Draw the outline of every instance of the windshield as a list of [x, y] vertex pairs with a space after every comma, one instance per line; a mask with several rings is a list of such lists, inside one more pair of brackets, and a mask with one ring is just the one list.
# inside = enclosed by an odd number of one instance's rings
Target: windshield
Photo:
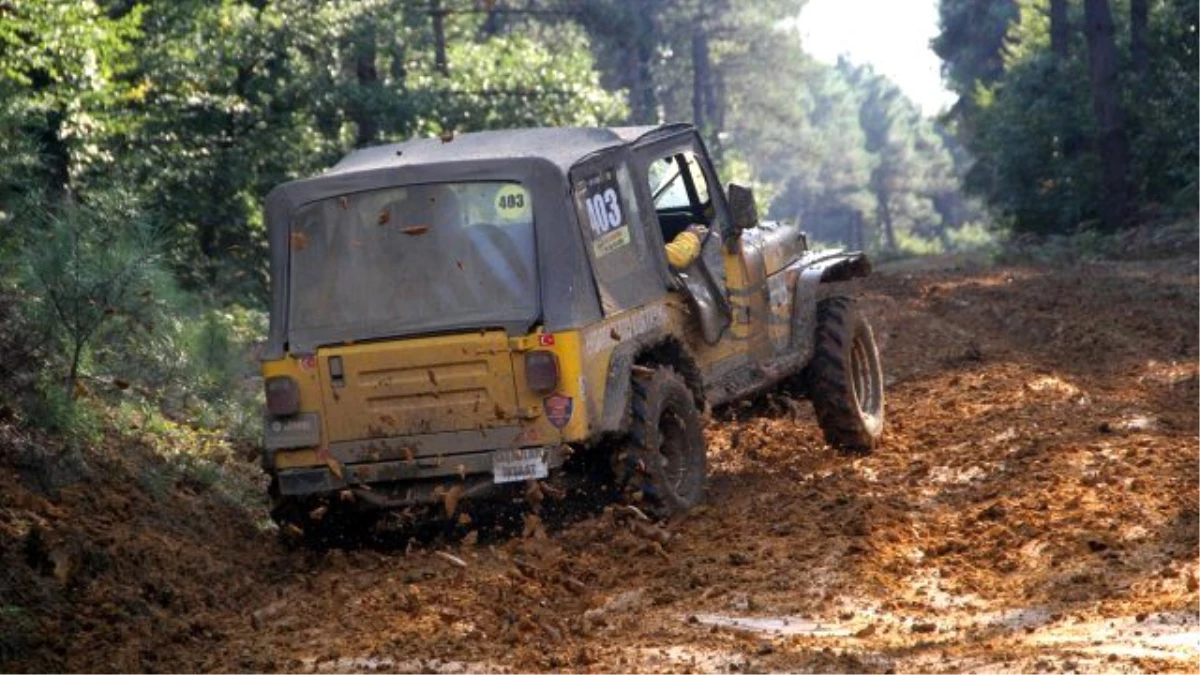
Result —
[[487, 327], [534, 321], [538, 311], [532, 207], [528, 192], [517, 182], [464, 182], [405, 186], [357, 193], [311, 203], [299, 209], [290, 224], [289, 333], [306, 335], [306, 342], [324, 343], [444, 329]]
[[678, 156], [669, 156], [660, 161], [652, 162], [649, 168], [649, 182], [654, 203], [657, 210], [685, 209], [690, 207], [690, 201], [680, 168], [679, 158], [682, 157], [695, 187], [699, 201], [704, 206], [709, 200], [706, 182], [695, 155], [691, 151]]

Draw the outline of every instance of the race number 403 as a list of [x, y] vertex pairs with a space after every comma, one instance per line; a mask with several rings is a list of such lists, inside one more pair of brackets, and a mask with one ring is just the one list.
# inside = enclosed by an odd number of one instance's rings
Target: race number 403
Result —
[[585, 204], [593, 235], [599, 237], [622, 225], [623, 221], [623, 215], [618, 195], [614, 187], [605, 187], [602, 191], [585, 197]]

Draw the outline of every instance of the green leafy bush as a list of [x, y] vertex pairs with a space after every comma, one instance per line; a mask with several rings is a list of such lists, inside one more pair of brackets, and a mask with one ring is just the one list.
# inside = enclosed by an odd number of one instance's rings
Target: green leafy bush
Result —
[[157, 233], [132, 196], [119, 188], [92, 193], [86, 202], [68, 198], [57, 203], [43, 200], [27, 209], [28, 231], [39, 233], [29, 237], [16, 257], [20, 272], [17, 289], [23, 308], [4, 328], [39, 346], [30, 368], [41, 374], [26, 403], [26, 421], [49, 432], [73, 438], [94, 438], [102, 425], [77, 399], [82, 395], [113, 401], [137, 399], [175, 419], [209, 429], [225, 428], [231, 438], [250, 439], [257, 436], [259, 387], [251, 347], [266, 331], [265, 314], [236, 306], [216, 310], [178, 288], [172, 277], [161, 269]]
[[156, 308], [155, 289], [168, 283], [160, 270], [154, 230], [143, 215], [133, 194], [120, 188], [93, 192], [85, 203], [68, 194], [58, 200], [42, 199], [30, 203], [21, 213], [30, 234], [17, 256], [20, 270], [19, 287], [25, 298], [25, 320], [29, 329], [48, 343], [44, 355], [46, 372], [61, 378], [63, 390], [73, 397], [80, 389], [80, 367], [92, 354], [92, 345], [108, 343], [108, 336], [144, 333], [151, 328]]
[[224, 309], [205, 308], [192, 301], [190, 307], [180, 308], [152, 333], [136, 344], [122, 347], [125, 357], [114, 369], [109, 379], [125, 378], [140, 385], [140, 393], [154, 402], [155, 406], [173, 420], [186, 420], [197, 428], [222, 429], [229, 438], [237, 440], [256, 439], [259, 432], [261, 392], [253, 346], [266, 333], [266, 318], [264, 313], [235, 306]]
[[78, 447], [97, 442], [100, 438], [103, 427], [103, 420], [91, 402], [77, 399], [55, 383], [44, 383], [25, 399], [24, 412], [27, 421], [34, 426], [65, 439], [69, 446]]

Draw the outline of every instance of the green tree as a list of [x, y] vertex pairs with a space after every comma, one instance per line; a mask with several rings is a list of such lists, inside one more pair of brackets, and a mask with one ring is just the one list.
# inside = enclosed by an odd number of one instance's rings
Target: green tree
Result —
[[815, 64], [796, 93], [804, 119], [802, 124], [793, 128], [791, 150], [784, 163], [777, 167], [772, 178], [783, 183], [782, 190], [771, 206], [771, 217], [799, 220], [818, 241], [842, 244], [862, 249], [873, 243], [876, 206], [875, 196], [870, 189], [871, 176], [879, 160], [867, 148], [866, 137], [859, 119], [861, 96], [848, 79], [844, 67], [832, 68]]
[[924, 239], [937, 238], [947, 241], [942, 215], [937, 210], [934, 200], [957, 188], [953, 159], [932, 125], [897, 87], [868, 67], [853, 67], [843, 62], [848, 79], [863, 92], [859, 118], [865, 137], [866, 149], [877, 158], [868, 183], [875, 197], [877, 222], [883, 249], [890, 252], [901, 251], [901, 233]]
[[63, 348], [47, 350], [50, 369], [62, 368], [62, 383], [69, 396], [75, 392], [82, 362], [95, 342], [110, 330], [135, 331], [148, 325], [156, 290], [160, 283], [157, 252], [152, 229], [136, 205], [136, 199], [122, 190], [96, 191], [87, 203], [81, 203], [68, 194], [48, 210], [44, 201], [22, 215], [31, 221], [25, 229], [30, 235], [20, 255], [22, 276], [20, 284], [29, 303], [25, 306], [33, 325], [39, 327], [50, 342]]
[[624, 113], [616, 96], [599, 87], [584, 35], [570, 29], [532, 39], [498, 33], [478, 40], [484, 16], [447, 6], [440, 33], [447, 43], [445, 69], [439, 65], [431, 14], [425, 6], [399, 0], [260, 0], [228, 0], [220, 3], [149, 1], [143, 16], [145, 38], [138, 43], [138, 66], [129, 76], [131, 129], [121, 142], [126, 151], [120, 161], [131, 169], [148, 195], [157, 218], [169, 226], [171, 262], [187, 287], [251, 303], [260, 303], [266, 294], [265, 241], [260, 203], [273, 185], [320, 171], [356, 145], [408, 138], [412, 135], [536, 124], [604, 124], [621, 118]]
[[[121, 128], [120, 105], [126, 93], [121, 84], [121, 74], [132, 65], [131, 41], [138, 33], [139, 11], [131, 11], [114, 20], [94, 0], [27, 0], [0, 5], [0, 102], [6, 130], [17, 134], [0, 142], [6, 146], [5, 181], [7, 188], [19, 183], [28, 188], [60, 194], [70, 188], [79, 189], [85, 186], [87, 174], [100, 169], [111, 157], [106, 141]], [[29, 155], [34, 152], [39, 156], [35, 162]]]
[[[966, 0], [942, 0], [943, 32], [935, 43], [946, 62], [945, 71], [962, 97], [954, 112], [956, 128], [967, 131], [962, 137], [976, 161], [967, 176], [967, 186], [996, 212], [1000, 224], [1019, 232], [1070, 232], [1080, 226], [1106, 222], [1110, 228], [1121, 225], [1125, 213], [1143, 219], [1195, 208], [1197, 197], [1197, 33], [1197, 7], [1181, 0], [1154, 0], [1113, 3], [1110, 16], [1101, 11], [1108, 3], [1067, 0], [1021, 0], [1013, 5], [1017, 14], [988, 24], [995, 29], [1003, 26], [1003, 37], [994, 53], [1000, 56], [1001, 69], [979, 69], [977, 55], [961, 39], [962, 26], [946, 19], [984, 10], [988, 4]], [[1092, 16], [1091, 46], [1085, 37], [1086, 16]]]
[[1018, 18], [1019, 8], [1017, 0], [941, 0], [939, 7], [940, 33], [932, 42], [933, 51], [944, 61], [943, 72], [952, 90], [961, 95], [960, 105], [970, 107], [978, 87], [992, 85], [1003, 76], [1005, 45], [1010, 25]]

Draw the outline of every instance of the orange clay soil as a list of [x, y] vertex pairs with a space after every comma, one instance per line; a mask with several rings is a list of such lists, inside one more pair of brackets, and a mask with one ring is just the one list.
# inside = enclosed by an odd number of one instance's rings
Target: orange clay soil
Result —
[[[884, 445], [869, 457], [843, 457], [824, 445], [808, 402], [778, 393], [715, 413], [709, 424], [710, 484], [707, 503], [685, 519], [659, 528], [613, 507], [505, 537], [421, 539], [322, 553], [287, 550], [262, 524], [266, 507], [247, 508], [213, 490], [178, 483], [153, 491], [142, 477], [151, 455], [138, 447], [96, 449], [85, 478], [60, 489], [30, 480], [21, 462], [31, 440], [0, 427], [0, 447], [7, 447], [0, 489], [0, 670], [303, 671], [861, 672], [1197, 671], [1200, 631], [1197, 625], [1198, 487], [1197, 267], [1189, 260], [967, 270], [938, 269], [936, 263], [878, 274], [856, 290], [876, 330], [887, 373], [887, 430]], [[235, 464], [228, 471], [255, 472], [253, 464]]]

